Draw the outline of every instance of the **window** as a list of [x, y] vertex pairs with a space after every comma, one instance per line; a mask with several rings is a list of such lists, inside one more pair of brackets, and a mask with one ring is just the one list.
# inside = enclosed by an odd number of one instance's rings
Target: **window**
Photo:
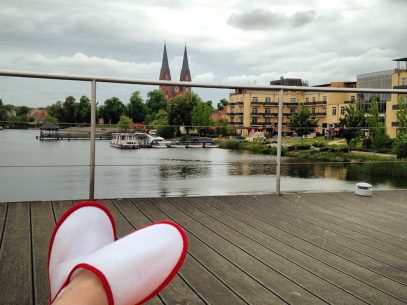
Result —
[[291, 108], [290, 111], [291, 114], [295, 113], [295, 108]]
[[312, 97], [312, 102], [315, 103], [316, 99], [315, 97]]
[[355, 96], [351, 96], [351, 102], [355, 102], [356, 100]]
[[307, 104], [309, 102], [309, 98], [307, 98], [305, 100]]
[[336, 115], [336, 107], [332, 107], [332, 115]]
[[252, 101], [253, 103], [257, 103], [258, 101], [258, 97], [252, 97]]
[[253, 117], [251, 121], [251, 123], [257, 123], [257, 117]]
[[341, 107], [340, 110], [341, 115], [344, 115], [345, 113], [345, 107]]
[[270, 108], [266, 108], [265, 110], [265, 114], [270, 114], [271, 112]]
[[402, 80], [402, 84], [403, 86], [407, 86], [407, 78], [403, 78]]
[[291, 98], [290, 101], [292, 103], [296, 103], [296, 98]]
[[252, 114], [257, 114], [257, 108], [252, 108]]
[[312, 107], [312, 112], [311, 110], [312, 114], [315, 114], [316, 110], [315, 107]]
[[270, 103], [271, 102], [271, 98], [270, 97], [266, 97], [265, 99], [265, 103]]
[[327, 102], [327, 96], [323, 96], [323, 101], [326, 102]]

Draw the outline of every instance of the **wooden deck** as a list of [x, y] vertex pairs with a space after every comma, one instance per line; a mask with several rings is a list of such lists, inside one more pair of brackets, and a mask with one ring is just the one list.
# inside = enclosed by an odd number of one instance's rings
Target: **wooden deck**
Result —
[[[407, 304], [407, 191], [377, 191], [372, 198], [358, 197], [351, 193], [286, 194], [281, 197], [274, 195], [103, 200], [115, 216], [120, 237], [152, 221], [171, 219], [182, 225], [187, 232], [190, 244], [187, 258], [182, 268], [171, 284], [157, 297], [147, 304], [217, 304], [221, 305], [258, 304], [313, 304]], [[46, 261], [50, 234], [57, 219], [73, 202], [0, 203], [0, 305], [48, 304], [48, 287], [46, 271]]]

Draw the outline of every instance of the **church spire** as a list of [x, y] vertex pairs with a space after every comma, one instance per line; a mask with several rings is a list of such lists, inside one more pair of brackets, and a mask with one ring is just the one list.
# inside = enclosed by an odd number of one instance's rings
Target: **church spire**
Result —
[[171, 80], [170, 67], [169, 69], [168, 59], [167, 55], [166, 44], [164, 44], [164, 50], [163, 54], [162, 63], [159, 80]]
[[182, 69], [180, 75], [180, 81], [191, 81], [191, 77], [190, 73], [188, 60], [187, 51], [186, 45], [185, 44], [184, 52]]

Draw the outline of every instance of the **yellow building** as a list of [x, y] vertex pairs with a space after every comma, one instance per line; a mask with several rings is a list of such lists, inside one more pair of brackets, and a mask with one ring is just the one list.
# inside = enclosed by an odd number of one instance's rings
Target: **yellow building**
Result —
[[[387, 103], [386, 114], [386, 129], [387, 133], [391, 138], [395, 138], [397, 135], [397, 130], [399, 123], [397, 118], [398, 106], [398, 101], [400, 98], [403, 99], [406, 104], [407, 102], [407, 95], [391, 94], [391, 100]], [[407, 89], [407, 69], [395, 69], [392, 75], [392, 89]]]
[[[277, 131], [278, 118], [279, 90], [245, 90], [239, 89], [230, 95], [230, 101], [228, 115], [229, 123], [237, 128], [237, 132], [245, 136], [249, 135], [251, 132], [268, 131]], [[292, 114], [297, 111], [301, 104], [305, 106], [311, 111], [313, 117], [318, 119], [320, 128], [315, 131], [323, 134], [326, 128], [336, 126], [344, 112], [345, 104], [356, 102], [356, 94], [346, 93], [316, 93], [299, 91], [284, 91], [283, 100], [283, 132], [289, 132], [288, 127]], [[273, 85], [302, 86], [307, 85], [299, 79], [281, 79], [269, 83]], [[356, 88], [356, 82], [336, 82], [319, 86], [325, 87]]]

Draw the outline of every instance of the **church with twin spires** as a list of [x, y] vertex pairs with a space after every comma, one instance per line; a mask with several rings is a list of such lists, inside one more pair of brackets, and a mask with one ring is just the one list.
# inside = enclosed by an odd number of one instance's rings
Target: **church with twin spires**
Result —
[[[168, 100], [186, 92], [191, 92], [191, 87], [175, 86], [160, 86], [159, 88], [164, 94], [166, 99]], [[169, 66], [168, 61], [166, 46], [164, 43], [164, 50], [163, 54], [162, 63], [159, 80], [171, 80], [171, 75]], [[180, 81], [191, 82], [191, 76], [189, 68], [187, 52], [186, 46], [185, 46], [183, 58], [183, 62], [181, 71], [180, 76]]]

